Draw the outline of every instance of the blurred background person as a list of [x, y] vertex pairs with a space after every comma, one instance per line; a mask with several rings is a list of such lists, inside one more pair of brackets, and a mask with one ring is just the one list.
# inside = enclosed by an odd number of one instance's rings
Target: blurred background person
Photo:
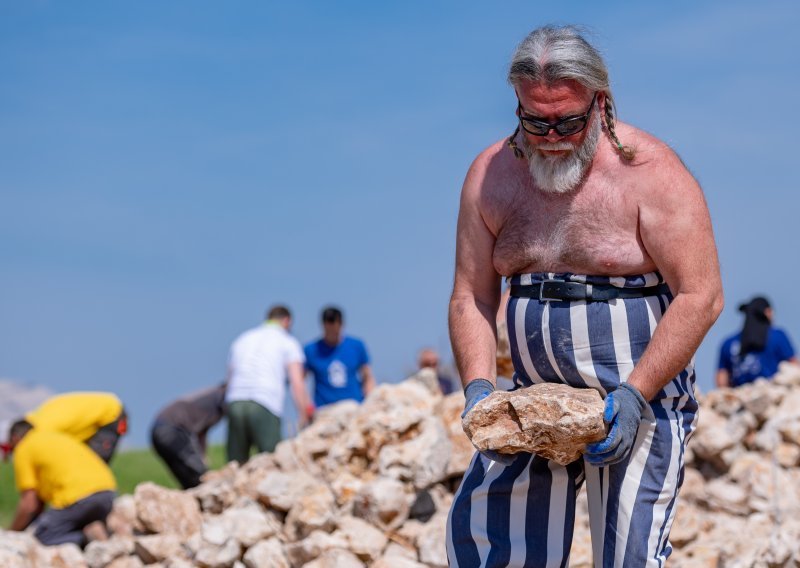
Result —
[[251, 449], [254, 445], [259, 452], [272, 452], [281, 438], [281, 418], [284, 406], [287, 376], [298, 413], [301, 426], [309, 422], [311, 405], [304, 383], [304, 358], [302, 346], [289, 332], [292, 321], [291, 313], [287, 307], [277, 304], [268, 311], [266, 321], [261, 325], [242, 333], [233, 343], [230, 349], [226, 397], [228, 422], [227, 460], [245, 463], [249, 458]]
[[748, 302], [739, 306], [739, 310], [744, 314], [744, 324], [742, 330], [726, 338], [721, 346], [716, 381], [717, 387], [737, 387], [755, 380], [760, 377], [771, 379], [778, 370], [779, 363], [783, 361], [797, 362], [793, 346], [786, 332], [781, 329], [772, 326], [773, 311], [767, 299], [758, 295]]
[[375, 380], [371, 369], [369, 356], [364, 342], [354, 337], [343, 335], [343, 313], [338, 307], [328, 306], [321, 313], [323, 333], [322, 337], [304, 346], [306, 361], [306, 370], [312, 377], [314, 388], [314, 404], [316, 408], [344, 400], [351, 399], [361, 403], [375, 386]]
[[85, 443], [107, 463], [111, 460], [118, 444], [120, 437], [128, 431], [128, 418], [122, 402], [116, 395], [106, 392], [70, 392], [54, 396], [46, 400], [37, 408], [25, 415], [25, 420], [38, 430], [45, 430], [63, 433]]
[[[8, 438], [13, 455], [14, 477], [20, 498], [10, 530], [24, 531], [33, 521], [39, 519], [33, 532], [37, 539], [45, 545], [72, 543], [82, 547], [92, 538], [106, 538], [105, 521], [112, 508], [116, 487], [115, 478], [107, 464], [85, 444], [71, 436], [60, 432], [35, 428], [25, 420], [19, 420], [11, 426]], [[45, 504], [50, 506], [44, 511]]]
[[418, 366], [419, 370], [426, 369], [430, 369], [435, 372], [438, 386], [444, 396], [450, 394], [456, 390], [456, 386], [452, 377], [440, 369], [440, 365], [438, 353], [433, 348], [424, 348], [419, 352], [418, 359]]
[[223, 384], [196, 392], [174, 401], [161, 410], [155, 419], [151, 429], [151, 442], [154, 449], [161, 458], [184, 489], [194, 487], [200, 484], [201, 477], [208, 469], [207, 454], [207, 432], [222, 419], [225, 413], [225, 396], [227, 384]]

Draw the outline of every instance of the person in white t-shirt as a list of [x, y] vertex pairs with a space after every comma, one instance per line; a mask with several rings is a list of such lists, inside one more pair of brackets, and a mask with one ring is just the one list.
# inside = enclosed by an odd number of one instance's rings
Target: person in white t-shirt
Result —
[[291, 313], [287, 307], [277, 304], [268, 311], [266, 321], [261, 325], [242, 333], [233, 343], [230, 349], [227, 388], [225, 399], [228, 406], [227, 460], [243, 463], [249, 459], [251, 449], [254, 445], [259, 452], [272, 452], [281, 438], [281, 417], [284, 405], [287, 376], [302, 425], [308, 421], [311, 402], [304, 385], [304, 355], [301, 345], [289, 332], [292, 321]]

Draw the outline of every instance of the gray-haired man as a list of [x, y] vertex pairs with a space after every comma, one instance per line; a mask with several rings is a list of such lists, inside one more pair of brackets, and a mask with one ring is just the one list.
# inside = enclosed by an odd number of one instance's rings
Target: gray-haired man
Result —
[[452, 566], [565, 566], [571, 546], [576, 494], [586, 484], [595, 566], [662, 566], [670, 551], [668, 536], [683, 475], [683, 451], [697, 419], [692, 356], [723, 307], [717, 255], [708, 211], [700, 188], [670, 147], [642, 131], [616, 121], [606, 67], [600, 55], [573, 27], [543, 27], [524, 38], [513, 58], [508, 78], [517, 95], [517, 129], [509, 139], [496, 142], [477, 157], [467, 175], [462, 192], [458, 225], [455, 280], [450, 306], [450, 333], [467, 398], [465, 413], [494, 389], [496, 332], [495, 321], [502, 277], [508, 277], [511, 291], [506, 313], [517, 387], [552, 381], [598, 390], [606, 399], [607, 439], [589, 447], [584, 458], [564, 467], [529, 453], [506, 456], [476, 454], [455, 497], [448, 523], [447, 553]]

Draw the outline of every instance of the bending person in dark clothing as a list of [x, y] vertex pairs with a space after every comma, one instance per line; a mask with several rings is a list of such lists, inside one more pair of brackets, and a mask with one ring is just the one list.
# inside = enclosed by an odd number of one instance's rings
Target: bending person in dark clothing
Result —
[[717, 387], [736, 387], [754, 381], [759, 377], [770, 378], [776, 373], [780, 362], [785, 361], [797, 362], [795, 351], [787, 334], [781, 329], [772, 326], [773, 310], [765, 297], [755, 297], [749, 302], [739, 306], [739, 310], [745, 314], [743, 330], [730, 336], [722, 343], [716, 381]]
[[208, 431], [221, 420], [225, 413], [224, 400], [226, 385], [224, 384], [194, 393], [171, 403], [158, 414], [151, 429], [151, 439], [153, 447], [185, 490], [199, 485], [201, 476], [208, 470], [206, 459], [206, 439]]

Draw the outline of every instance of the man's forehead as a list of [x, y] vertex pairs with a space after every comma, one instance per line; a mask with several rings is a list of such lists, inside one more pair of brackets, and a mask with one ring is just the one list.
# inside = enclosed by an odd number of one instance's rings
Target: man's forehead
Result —
[[559, 104], [582, 103], [587, 97], [592, 95], [588, 89], [576, 81], [572, 80], [564, 80], [549, 84], [541, 82], [537, 82], [526, 80], [522, 80], [515, 88], [518, 97], [523, 104]]

